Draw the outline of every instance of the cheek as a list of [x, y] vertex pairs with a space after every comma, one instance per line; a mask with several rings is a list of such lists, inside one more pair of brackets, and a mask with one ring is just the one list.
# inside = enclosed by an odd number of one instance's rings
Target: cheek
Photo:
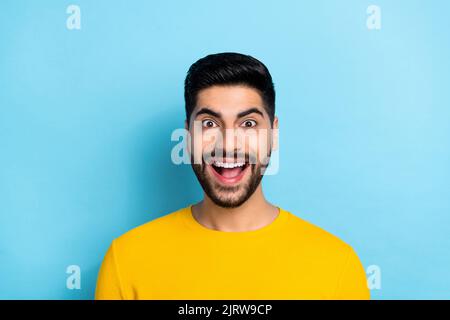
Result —
[[203, 147], [202, 136], [201, 134], [190, 131], [190, 147], [193, 158], [193, 162], [196, 164], [201, 164], [202, 162]]
[[260, 131], [258, 142], [258, 154], [259, 158], [265, 158], [270, 154], [270, 150], [272, 146], [271, 139], [272, 141], [272, 134], [270, 130], [269, 129], [265, 129]]
[[214, 148], [214, 147], [218, 140], [219, 131], [214, 129], [210, 129], [208, 130], [204, 130], [201, 137], [202, 141], [202, 145], [203, 149], [205, 149]]
[[271, 142], [270, 132], [264, 129], [260, 129], [257, 131], [253, 132], [250, 134], [246, 134], [245, 142], [243, 144], [243, 148], [245, 152], [256, 158], [256, 161], [259, 162], [263, 159], [267, 157], [270, 152]]
[[202, 141], [201, 146], [203, 154], [207, 157], [212, 156], [214, 151], [217, 146], [218, 138], [218, 130], [210, 129], [209, 130], [205, 130], [202, 136]]
[[217, 143], [218, 139], [218, 134], [217, 130], [210, 129], [206, 130], [192, 134], [192, 142], [191, 147], [196, 158], [197, 159], [202, 159], [201, 161], [195, 163], [199, 163], [208, 159], [203, 159], [203, 157], [207, 158], [212, 155]]

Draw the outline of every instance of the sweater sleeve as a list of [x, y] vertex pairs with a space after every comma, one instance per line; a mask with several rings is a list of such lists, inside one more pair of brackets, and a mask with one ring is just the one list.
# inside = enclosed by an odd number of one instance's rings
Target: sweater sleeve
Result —
[[95, 294], [95, 300], [120, 300], [124, 299], [124, 297], [117, 265], [116, 260], [114, 248], [114, 240], [113, 240], [105, 255], [98, 274], [96, 287]]
[[349, 245], [346, 261], [345, 263], [339, 279], [335, 296], [336, 299], [353, 300], [370, 300], [370, 291], [368, 287], [367, 282], [365, 271], [363, 266], [356, 253], [353, 248]]

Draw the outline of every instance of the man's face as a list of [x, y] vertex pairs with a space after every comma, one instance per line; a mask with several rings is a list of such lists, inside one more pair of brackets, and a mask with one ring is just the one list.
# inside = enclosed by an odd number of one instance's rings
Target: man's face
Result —
[[[197, 96], [197, 102], [190, 119], [189, 128], [191, 140], [188, 144], [191, 152], [191, 163], [194, 171], [207, 196], [217, 205], [230, 208], [239, 206], [247, 200], [252, 195], [259, 185], [270, 158], [274, 140], [271, 123], [269, 116], [263, 105], [263, 101], [258, 91], [247, 86], [231, 85], [227, 86], [214, 86], [201, 90]], [[278, 129], [278, 120], [275, 116], [273, 124], [273, 129]]]

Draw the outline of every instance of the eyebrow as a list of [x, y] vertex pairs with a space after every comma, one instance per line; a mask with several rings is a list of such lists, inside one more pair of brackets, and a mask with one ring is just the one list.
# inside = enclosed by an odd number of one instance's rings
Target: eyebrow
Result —
[[222, 117], [221, 116], [221, 114], [214, 111], [206, 107], [202, 107], [197, 113], [196, 111], [195, 117], [196, 117], [202, 114], [208, 114], [218, 118]]
[[[208, 114], [215, 117], [219, 118], [221, 117], [221, 113], [216, 112], [206, 107], [202, 107], [197, 113], [196, 111], [195, 117], [196, 117], [202, 114]], [[241, 112], [237, 114], [237, 118], [240, 118], [248, 115], [254, 113], [256, 113], [264, 117], [264, 114], [258, 109], [254, 107], [247, 110]]]
[[237, 117], [240, 118], [248, 115], [254, 113], [260, 114], [263, 118], [264, 117], [263, 113], [258, 109], [254, 107], [252, 108], [251, 108], [247, 110], [243, 111], [239, 113], [238, 113]]

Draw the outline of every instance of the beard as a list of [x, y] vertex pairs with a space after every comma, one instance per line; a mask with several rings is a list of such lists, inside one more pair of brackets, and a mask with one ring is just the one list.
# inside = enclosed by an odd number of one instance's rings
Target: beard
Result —
[[[240, 206], [248, 200], [258, 187], [263, 177], [263, 173], [268, 164], [254, 163], [250, 163], [246, 160], [246, 165], [250, 171], [250, 176], [244, 180], [241, 181], [235, 185], [230, 186], [219, 183], [207, 170], [207, 165], [203, 159], [201, 164], [195, 164], [192, 158], [191, 164], [194, 172], [206, 195], [218, 206], [225, 208], [235, 208]], [[246, 154], [245, 159], [250, 159]]]

